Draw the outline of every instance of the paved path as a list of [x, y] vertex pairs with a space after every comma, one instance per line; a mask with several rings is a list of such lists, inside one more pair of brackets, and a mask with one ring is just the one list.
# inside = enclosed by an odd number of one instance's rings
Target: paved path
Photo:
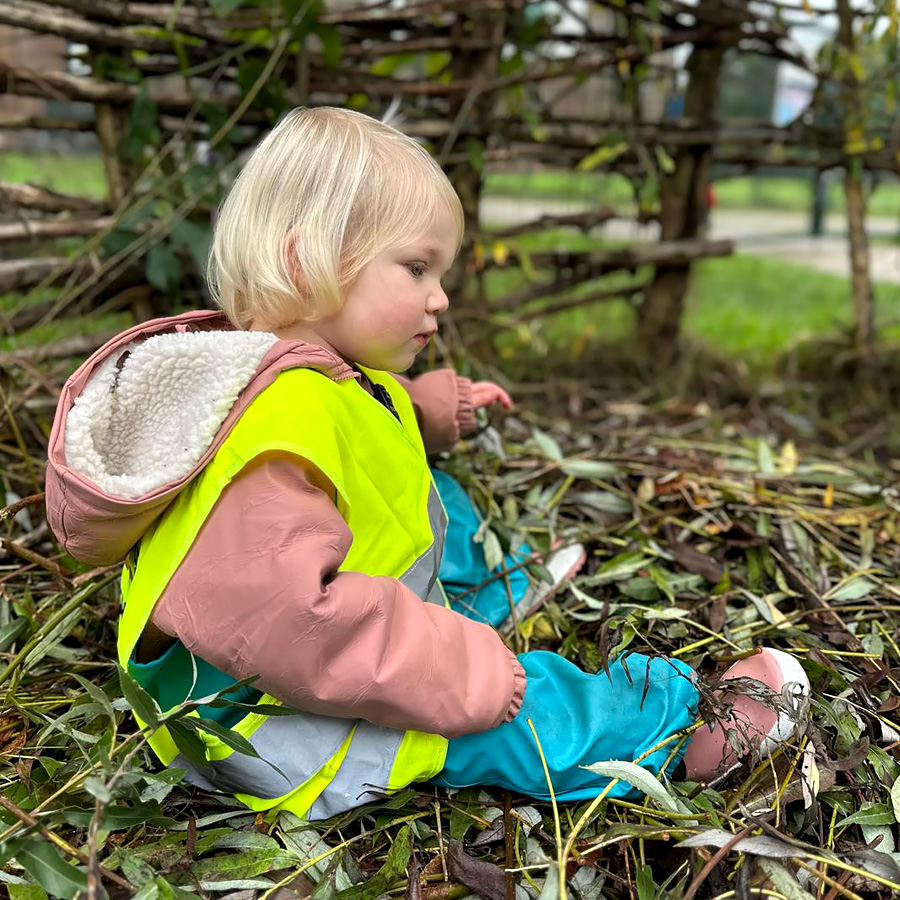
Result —
[[[809, 219], [807, 214], [764, 210], [716, 210], [712, 217], [710, 238], [735, 239], [739, 253], [775, 258], [842, 276], [849, 276], [849, 250], [844, 217], [838, 214], [831, 214], [826, 221], [825, 234], [817, 239], [808, 235]], [[536, 219], [543, 215], [560, 215], [578, 212], [588, 208], [585, 204], [569, 201], [548, 201], [524, 199], [489, 198], [482, 203], [482, 220], [497, 225], [513, 225]], [[872, 277], [875, 282], [900, 283], [900, 245], [877, 242], [870, 247]], [[648, 241], [657, 240], [657, 226], [640, 226], [634, 223], [616, 220], [607, 224], [601, 233], [614, 239]], [[868, 222], [870, 237], [894, 237], [900, 233], [900, 216], [896, 218], [871, 217]]]

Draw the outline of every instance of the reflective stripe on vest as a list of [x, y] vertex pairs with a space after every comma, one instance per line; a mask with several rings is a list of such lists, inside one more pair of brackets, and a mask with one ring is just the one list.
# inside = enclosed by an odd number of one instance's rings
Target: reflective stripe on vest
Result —
[[447, 523], [446, 514], [436, 488], [432, 482], [428, 497], [428, 521], [435, 539], [432, 544], [399, 579], [405, 585], [424, 600], [442, 605], [447, 605], [447, 598], [437, 578], [442, 557]]
[[[445, 603], [438, 577], [447, 519], [428, 468], [412, 405], [406, 392], [387, 374], [364, 370], [372, 382], [384, 385], [398, 411], [399, 421], [355, 381], [335, 382], [311, 370], [295, 369], [284, 372], [253, 401], [203, 472], [182, 492], [143, 538], [133, 578], [124, 570], [122, 582], [124, 607], [119, 634], [119, 662], [127, 666], [155, 603], [190, 546], [220, 494], [240, 470], [258, 454], [271, 450], [287, 451], [308, 460], [325, 474], [337, 490], [336, 502], [354, 537], [341, 569], [398, 578], [424, 600]], [[441, 736], [376, 727], [368, 723], [306, 713], [272, 717], [251, 713], [231, 728], [249, 740], [262, 760], [235, 752], [214, 736], [201, 732], [210, 763], [200, 768], [180, 755], [165, 727], [156, 731], [149, 743], [164, 762], [186, 769], [188, 780], [200, 787], [235, 793], [252, 809], [285, 808], [304, 818], [332, 816], [413, 781], [430, 777], [442, 768], [447, 742]], [[259, 703], [279, 703], [267, 694]]]

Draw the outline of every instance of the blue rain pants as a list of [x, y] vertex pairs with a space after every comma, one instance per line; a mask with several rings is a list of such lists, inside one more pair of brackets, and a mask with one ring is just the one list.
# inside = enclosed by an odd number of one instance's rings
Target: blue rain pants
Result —
[[[529, 580], [520, 564], [531, 555], [532, 551], [528, 544], [522, 544], [514, 553], [505, 555], [502, 565], [489, 571], [484, 558], [483, 545], [473, 540], [482, 520], [462, 486], [446, 473], [433, 468], [432, 475], [447, 514], [448, 522], [444, 550], [439, 576], [454, 610], [472, 619], [498, 627], [510, 616], [510, 593], [515, 605], [522, 600], [529, 586]], [[492, 575], [497, 575], [507, 568], [510, 592], [506, 592], [506, 579], [502, 577], [489, 581]]]
[[[696, 721], [698, 697], [692, 669], [679, 660], [649, 657], [635, 653], [610, 663], [608, 673], [587, 674], [557, 653], [533, 651], [518, 655], [528, 680], [523, 705], [516, 718], [489, 731], [450, 740], [444, 770], [432, 780], [445, 787], [500, 786], [541, 800], [550, 798], [542, 763], [528, 720], [534, 725], [547, 764], [557, 800], [590, 799], [600, 794], [610, 780], [578, 767], [608, 760], [632, 761], [660, 742]], [[481, 520], [461, 486], [445, 473], [434, 470], [435, 481], [449, 519], [440, 577], [451, 598], [485, 581], [492, 574], [486, 567], [481, 545], [472, 540]], [[502, 577], [452, 603], [457, 612], [498, 627], [509, 615], [509, 598]], [[655, 775], [661, 770], [678, 742], [669, 743], [639, 764]], [[520, 601], [528, 586], [527, 577], [519, 570], [508, 575], [515, 603]], [[614, 797], [637, 797], [639, 792], [624, 782], [617, 782], [608, 795]], [[686, 749], [687, 741], [667, 765], [667, 775], [673, 774]], [[510, 567], [521, 560], [507, 556], [502, 565]]]
[[[609, 673], [587, 674], [563, 657], [547, 651], [534, 651], [518, 655], [528, 678], [523, 706], [514, 719], [491, 730], [450, 740], [444, 769], [432, 780], [446, 787], [496, 785], [539, 799], [551, 799], [535, 740], [527, 721], [532, 721], [544, 754], [557, 800], [576, 800], [596, 797], [610, 780], [578, 767], [608, 760], [632, 761], [660, 742], [696, 721], [698, 695], [691, 668], [681, 661], [632, 653], [623, 661], [621, 656], [609, 664]], [[678, 742], [673, 742], [652, 753], [639, 765], [657, 775]], [[634, 797], [640, 794], [625, 782], [617, 782], [608, 795], [614, 797]], [[687, 741], [667, 766], [667, 775], [672, 775], [686, 749]]]

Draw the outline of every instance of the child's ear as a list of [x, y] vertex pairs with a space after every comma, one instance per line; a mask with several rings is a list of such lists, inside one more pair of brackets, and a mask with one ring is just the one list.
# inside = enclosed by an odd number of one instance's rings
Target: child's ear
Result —
[[297, 237], [295, 234], [291, 234], [285, 239], [284, 250], [288, 266], [289, 274], [292, 282], [301, 293], [306, 293], [308, 284], [303, 271], [296, 248]]

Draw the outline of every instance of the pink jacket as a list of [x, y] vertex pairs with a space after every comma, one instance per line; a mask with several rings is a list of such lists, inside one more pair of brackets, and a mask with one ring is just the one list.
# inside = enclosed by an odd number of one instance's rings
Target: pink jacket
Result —
[[[259, 675], [256, 685], [294, 708], [329, 715], [366, 719], [376, 724], [453, 736], [487, 730], [516, 716], [524, 696], [525, 676], [520, 664], [491, 628], [421, 599], [397, 580], [338, 570], [354, 538], [333, 502], [331, 485], [312, 465], [288, 453], [263, 454], [238, 473], [222, 494], [159, 600], [138, 652], [141, 660], [151, 659], [175, 637], [194, 653], [236, 678]], [[319, 346], [234, 330], [219, 313], [197, 312], [148, 322], [127, 331], [100, 349], [69, 378], [61, 395], [48, 450], [47, 505], [49, 524], [70, 554], [88, 563], [103, 564], [121, 560], [173, 498], [209, 461], [253, 398], [287, 367], [313, 367], [335, 380], [361, 377], [343, 361]], [[448, 450], [474, 423], [470, 382], [445, 368], [400, 383], [410, 392], [428, 451]]]

